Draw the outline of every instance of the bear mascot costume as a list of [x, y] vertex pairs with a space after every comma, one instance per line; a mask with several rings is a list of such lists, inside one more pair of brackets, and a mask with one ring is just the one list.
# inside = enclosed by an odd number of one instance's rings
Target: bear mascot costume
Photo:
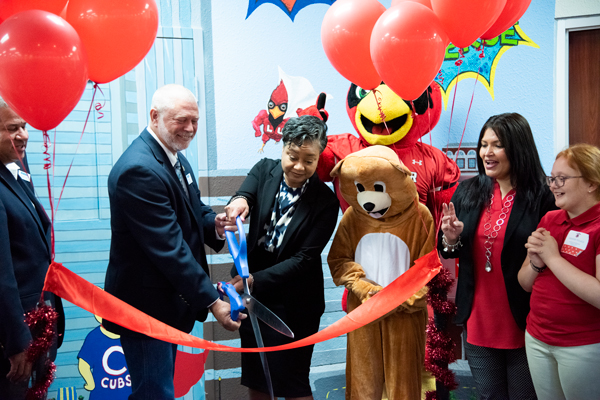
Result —
[[[386, 146], [372, 146], [351, 154], [337, 164], [330, 174], [339, 179], [339, 191], [349, 206], [343, 216], [336, 233], [328, 257], [328, 262], [334, 283], [345, 287], [348, 291], [347, 306], [349, 313], [412, 267], [417, 259], [433, 250], [435, 245], [435, 230], [433, 218], [427, 207], [420, 203], [416, 186], [411, 177], [411, 173], [399, 159], [395, 151]], [[421, 374], [423, 369], [425, 354], [427, 314], [427, 288], [424, 287], [389, 314], [373, 322], [347, 334], [346, 383], [346, 399], [380, 400], [385, 392], [390, 400], [421, 398]]]

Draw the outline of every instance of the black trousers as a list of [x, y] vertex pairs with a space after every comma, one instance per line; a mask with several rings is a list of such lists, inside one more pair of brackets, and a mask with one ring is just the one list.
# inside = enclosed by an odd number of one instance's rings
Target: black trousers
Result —
[[470, 368], [477, 387], [479, 399], [490, 400], [533, 400], [537, 399], [530, 373], [526, 356], [525, 348], [511, 349], [498, 349], [473, 345], [465, 342], [465, 350]]

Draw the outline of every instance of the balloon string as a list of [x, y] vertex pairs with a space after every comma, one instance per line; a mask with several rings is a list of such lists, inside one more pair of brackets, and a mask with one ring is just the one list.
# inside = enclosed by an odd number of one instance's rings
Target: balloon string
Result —
[[[459, 58], [455, 63], [455, 64], [458, 68], [456, 78], [457, 80], [455, 85], [452, 103], [450, 119], [449, 124], [448, 139], [446, 149], [446, 156], [447, 154], [449, 149], [449, 145], [451, 129], [452, 124], [453, 120], [453, 114], [455, 103], [456, 95], [458, 88], [459, 79], [458, 78], [460, 74], [460, 69], [462, 62], [461, 58], [460, 60]], [[462, 59], [464, 55], [463, 50], [459, 48], [458, 50]], [[454, 161], [456, 161], [456, 156], [455, 154]]]
[[46, 170], [48, 193], [49, 201], [51, 213], [51, 260], [54, 261], [55, 257], [55, 242], [54, 221], [54, 217], [55, 213], [54, 208], [49, 171], [52, 166], [50, 155], [48, 151], [50, 145], [50, 139], [47, 131], [45, 129], [43, 132], [44, 162], [44, 166], [42, 167]]
[[104, 117], [104, 113], [100, 111], [101, 109], [105, 107], [105, 104], [106, 102], [104, 94], [102, 90], [98, 85], [96, 82], [94, 85], [94, 89], [95, 89], [99, 90], [102, 95], [103, 99], [102, 104], [99, 102], [96, 103], [94, 107], [96, 111], [99, 115], [97, 118], [97, 119], [101, 119]]
[[66, 187], [66, 183], [76, 156], [79, 147], [85, 131], [91, 112], [96, 92], [99, 86], [95, 83], [92, 97], [82, 132], [75, 150], [75, 153], [67, 171], [61, 191], [57, 203], [56, 209], [58, 210], [59, 205], [65, 188]]
[[54, 143], [55, 144], [53, 148], [53, 155], [52, 166], [53, 164], [52, 173], [52, 187], [55, 187], [55, 173], [56, 167], [55, 169], [56, 161], [55, 163], [56, 145], [56, 128], [54, 131], [54, 137], [52, 143]]
[[[386, 116], [382, 109], [381, 104], [381, 99], [382, 95], [380, 91], [376, 89], [372, 90], [378, 108], [379, 114], [386, 131], [389, 134], [387, 135], [391, 134], [391, 133], [386, 123]], [[377, 94], [379, 94], [379, 98], [378, 99]]]
[[476, 79], [473, 88], [472, 96], [470, 102], [468, 110], [466, 117], [465, 125], [464, 126], [459, 144], [459, 145], [456, 152], [458, 153], [460, 150], [464, 136], [466, 129], [471, 109], [474, 97], [476, 84], [478, 81], [478, 76], [480, 72], [481, 68], [480, 66], [476, 75]]
[[[473, 88], [472, 96], [470, 102], [470, 103], [466, 117], [465, 123], [459, 144], [457, 151], [457, 155], [460, 150], [466, 129], [471, 109], [474, 97], [476, 85], [478, 81], [478, 77], [480, 74], [481, 69], [481, 65], [480, 65], [477, 72], [476, 77]], [[477, 50], [481, 50], [479, 57], [482, 61], [485, 56], [484, 49], [484, 41], [482, 41], [481, 45], [477, 49]]]
[[[431, 178], [430, 187], [434, 189], [428, 194], [428, 198], [431, 195], [432, 200], [427, 202], [435, 206], [436, 190], [435, 183], [435, 174], [432, 174]], [[428, 122], [427, 122], [429, 141], [430, 146], [433, 147], [431, 131], [431, 110], [427, 110], [427, 116]], [[427, 148], [421, 147], [427, 157], [423, 157], [423, 162], [425, 166], [430, 159], [436, 165], [436, 160], [434, 156], [433, 157]], [[437, 211], [434, 206], [434, 211], [432, 214], [434, 221], [434, 227], [437, 233]], [[425, 90], [427, 101], [428, 108], [431, 101], [429, 87]], [[418, 140], [423, 145], [422, 135]], [[434, 242], [433, 244], [435, 248], [436, 243], [435, 236], [433, 237]], [[425, 229], [428, 235], [428, 229], [426, 226]], [[421, 217], [422, 222], [425, 225], [423, 218]], [[435, 171], [437, 169], [434, 164]]]

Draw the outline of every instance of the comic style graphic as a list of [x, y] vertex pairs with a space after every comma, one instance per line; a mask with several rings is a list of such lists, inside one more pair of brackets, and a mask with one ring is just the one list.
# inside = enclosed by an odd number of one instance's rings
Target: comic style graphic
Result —
[[[271, 139], [277, 143], [282, 139], [282, 131], [287, 121], [290, 117], [296, 117], [308, 112], [307, 109], [316, 104], [318, 97], [317, 93], [308, 79], [301, 77], [287, 75], [279, 66], [279, 84], [273, 91], [267, 103], [267, 109], [261, 109], [251, 123], [255, 133], [255, 137], [261, 137], [263, 143], [258, 152], [262, 153], [266, 144]], [[328, 100], [333, 97], [327, 95]]]
[[[120, 340], [120, 336], [105, 330], [102, 326], [98, 326], [88, 334], [78, 354], [79, 364], [79, 372], [86, 382], [83, 388], [90, 392], [89, 400], [126, 400], [131, 393], [131, 381]], [[100, 322], [99, 317], [95, 318]]]
[[255, 9], [264, 4], [272, 4], [280, 8], [293, 22], [297, 13], [303, 8], [313, 4], [326, 4], [330, 5], [334, 3], [335, 0], [249, 0], [248, 11], [246, 17], [246, 19], [253, 13]]
[[503, 54], [510, 49], [520, 45], [524, 45], [539, 48], [522, 30], [517, 23], [496, 38], [485, 40], [478, 39], [473, 45], [463, 49], [458, 49], [451, 43], [446, 49], [445, 56], [440, 73], [436, 76], [435, 80], [440, 86], [446, 109], [450, 93], [453, 87], [460, 81], [469, 78], [474, 78], [483, 84], [494, 100], [494, 82], [496, 69]]

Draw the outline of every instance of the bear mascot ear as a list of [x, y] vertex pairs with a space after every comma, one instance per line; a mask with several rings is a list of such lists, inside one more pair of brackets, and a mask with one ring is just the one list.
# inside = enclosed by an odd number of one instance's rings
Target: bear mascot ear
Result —
[[341, 167], [344, 161], [344, 158], [337, 163], [330, 173], [330, 176], [334, 178], [338, 176], [339, 176]]
[[408, 176], [412, 175], [410, 171], [401, 160], [392, 160], [390, 159], [389, 161], [391, 165], [395, 167], [398, 170]]

